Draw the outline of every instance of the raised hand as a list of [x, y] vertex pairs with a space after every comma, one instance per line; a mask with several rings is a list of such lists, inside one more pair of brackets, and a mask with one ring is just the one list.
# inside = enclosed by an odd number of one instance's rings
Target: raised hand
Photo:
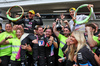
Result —
[[63, 60], [64, 59], [60, 58], [57, 60], [61, 63]]
[[60, 15], [61, 19], [64, 19], [66, 17], [62, 14]]
[[54, 41], [52, 40], [54, 40], [54, 37], [52, 36], [50, 36], [50, 40]]
[[90, 10], [91, 7], [95, 7], [91, 4], [90, 4], [86, 7]]
[[55, 21], [52, 25], [53, 29], [54, 27], [56, 24], [56, 23]]
[[39, 17], [41, 17], [39, 13], [37, 13], [35, 14]]

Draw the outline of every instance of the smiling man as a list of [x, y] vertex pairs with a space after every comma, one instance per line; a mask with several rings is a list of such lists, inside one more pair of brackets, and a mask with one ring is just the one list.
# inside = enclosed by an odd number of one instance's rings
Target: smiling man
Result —
[[35, 11], [33, 10], [29, 10], [28, 15], [28, 19], [23, 19], [19, 20], [16, 22], [13, 23], [18, 24], [24, 24], [24, 32], [27, 33], [34, 33], [34, 29], [36, 25], [43, 25], [43, 22], [41, 17], [39, 13], [36, 13], [36, 14], [39, 18], [39, 21], [34, 20], [35, 14]]

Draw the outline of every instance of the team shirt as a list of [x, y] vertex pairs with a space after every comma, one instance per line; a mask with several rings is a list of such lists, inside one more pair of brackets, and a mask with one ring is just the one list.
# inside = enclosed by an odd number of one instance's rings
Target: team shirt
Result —
[[77, 64], [79, 65], [83, 65], [94, 66], [98, 66], [98, 65], [94, 57], [94, 55], [91, 50], [92, 49], [90, 49], [86, 46], [85, 46], [79, 50], [77, 54]]
[[[85, 32], [85, 24], [80, 24], [82, 25], [77, 24], [76, 23], [74, 27], [73, 25], [74, 23], [72, 19], [69, 21], [70, 28], [72, 32], [75, 28], [75, 30], [79, 30]], [[80, 21], [84, 20], [87, 16], [85, 15], [77, 15], [76, 17], [76, 21]]]

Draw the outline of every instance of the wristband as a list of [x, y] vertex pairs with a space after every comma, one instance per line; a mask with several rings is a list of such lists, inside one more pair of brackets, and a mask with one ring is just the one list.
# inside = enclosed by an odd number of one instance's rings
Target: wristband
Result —
[[64, 63], [65, 59], [64, 57], [60, 58], [64, 60], [63, 61]]

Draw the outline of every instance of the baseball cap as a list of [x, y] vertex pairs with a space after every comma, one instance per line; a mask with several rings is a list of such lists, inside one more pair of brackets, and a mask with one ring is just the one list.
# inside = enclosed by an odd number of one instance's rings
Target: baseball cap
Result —
[[29, 10], [28, 14], [29, 13], [35, 14], [35, 11], [33, 10]]
[[69, 13], [71, 11], [76, 11], [76, 9], [72, 7], [72, 8], [69, 9]]

